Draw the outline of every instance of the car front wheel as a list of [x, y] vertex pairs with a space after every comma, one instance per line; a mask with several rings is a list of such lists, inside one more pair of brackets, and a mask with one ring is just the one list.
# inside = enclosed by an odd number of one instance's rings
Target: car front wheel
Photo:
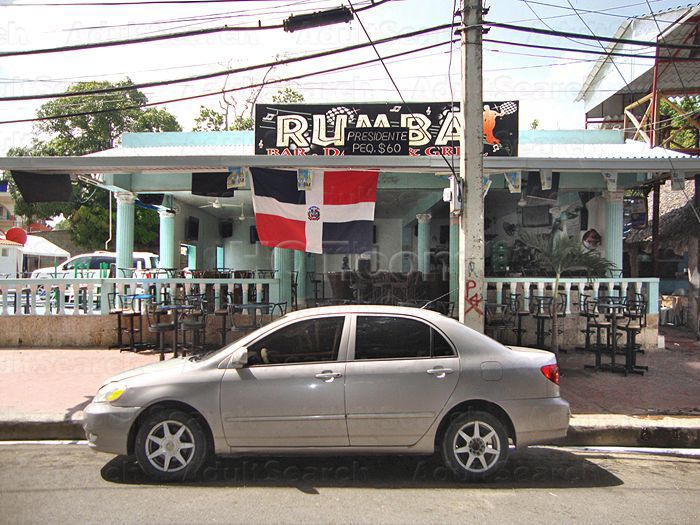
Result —
[[445, 463], [455, 474], [459, 479], [478, 481], [486, 479], [498, 471], [506, 461], [509, 447], [507, 433], [504, 426], [499, 419], [489, 413], [480, 411], [470, 411], [469, 413], [459, 414], [451, 422], [445, 433], [442, 444], [442, 455]]
[[174, 409], [161, 409], [152, 412], [143, 422], [138, 429], [135, 441], [135, 453], [139, 465], [146, 475], [160, 481], [176, 481], [194, 478], [210, 454], [206, 435], [199, 421], [188, 413]]

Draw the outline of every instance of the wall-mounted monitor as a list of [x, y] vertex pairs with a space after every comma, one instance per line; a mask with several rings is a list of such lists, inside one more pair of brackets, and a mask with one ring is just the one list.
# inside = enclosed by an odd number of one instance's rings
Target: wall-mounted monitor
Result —
[[191, 190], [192, 194], [196, 195], [212, 197], [233, 197], [234, 193], [234, 189], [227, 189], [227, 181], [229, 174], [225, 172], [205, 172], [201, 173], [192, 173], [192, 177]]
[[251, 225], [250, 228], [250, 244], [254, 244], [258, 242], [259, 242], [259, 238], [257, 230], [255, 226]]
[[185, 225], [185, 239], [188, 241], [194, 241], [198, 240], [199, 230], [199, 218], [191, 216], [187, 218]]

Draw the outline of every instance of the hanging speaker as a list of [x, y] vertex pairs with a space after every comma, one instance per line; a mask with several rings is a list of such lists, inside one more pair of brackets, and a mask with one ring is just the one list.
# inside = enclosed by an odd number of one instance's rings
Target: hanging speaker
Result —
[[138, 199], [144, 204], [149, 205], [160, 206], [163, 204], [164, 196], [166, 196], [162, 193], [154, 193], [152, 194], [148, 193], [137, 194]]
[[196, 195], [212, 197], [233, 197], [234, 193], [234, 189], [227, 189], [227, 181], [229, 174], [226, 172], [206, 172], [202, 173], [192, 173], [192, 177], [191, 190], [192, 194]]
[[220, 221], [219, 224], [219, 231], [220, 237], [225, 238], [229, 238], [233, 236], [233, 221]]

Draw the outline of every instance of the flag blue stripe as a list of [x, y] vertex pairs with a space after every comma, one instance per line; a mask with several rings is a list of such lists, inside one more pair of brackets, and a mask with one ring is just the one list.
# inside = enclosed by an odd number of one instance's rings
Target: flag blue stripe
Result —
[[272, 198], [280, 202], [292, 204], [306, 204], [306, 198], [305, 191], [299, 191], [297, 188], [297, 175], [295, 171], [251, 167], [250, 169], [254, 185], [255, 196]]
[[351, 221], [340, 223], [324, 223], [323, 228], [322, 247], [323, 253], [333, 253], [337, 254], [346, 253], [360, 253], [372, 250], [373, 232], [373, 221]]

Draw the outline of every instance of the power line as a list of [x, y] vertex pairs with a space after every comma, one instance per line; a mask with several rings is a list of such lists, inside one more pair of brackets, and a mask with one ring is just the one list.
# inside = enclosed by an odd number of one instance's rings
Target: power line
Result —
[[[176, 79], [140, 83], [125, 87], [112, 87], [88, 90], [63, 92], [38, 95], [25, 95], [5, 97], [0, 97], [0, 101], [12, 101], [39, 100], [89, 95], [100, 95], [109, 93], [154, 87], [203, 80], [266, 68], [320, 58], [373, 46], [373, 42], [352, 45], [328, 51], [324, 51], [296, 57], [276, 60], [262, 64], [231, 69]], [[436, 26], [380, 39], [376, 43], [381, 44], [430, 33], [451, 27], [450, 23]]]
[[[263, 82], [253, 83], [243, 86], [183, 97], [154, 102], [148, 102], [143, 104], [98, 110], [54, 115], [34, 118], [0, 121], [0, 124], [9, 124], [37, 122], [62, 118], [67, 118], [103, 114], [155, 106], [221, 95], [225, 93], [233, 92], [296, 80], [313, 76], [321, 75], [362, 66], [381, 61], [377, 58], [373, 58], [351, 64], [339, 66], [313, 72], [305, 73]], [[431, 49], [448, 44], [452, 41], [444, 41], [418, 48], [389, 55], [383, 58], [387, 60]]]
[[[378, 59], [399, 96], [402, 102], [407, 108], [413, 117], [413, 112], [409, 105], [406, 102], [399, 88], [391, 74], [383, 58], [379, 52], [375, 44], [359, 16], [357, 14], [351, 0], [347, 0], [355, 15], [360, 26], [365, 34], [375, 53]], [[454, 177], [458, 177], [452, 164], [447, 159], [439, 148], [440, 156]], [[454, 26], [454, 15], [450, 26]], [[452, 45], [452, 39], [450, 39], [450, 45]], [[377, 41], [378, 44], [381, 41]]]
[[[224, 32], [232, 32], [259, 31], [283, 28], [283, 24], [271, 24], [273, 25], [243, 26], [233, 27], [227, 26], [186, 31], [110, 41], [71, 45], [48, 48], [0, 52], [0, 57], [22, 56], [77, 51], [91, 49], [153, 42], [157, 41], [192, 37]], [[361, 11], [379, 6], [391, 0], [377, 0], [377, 1], [357, 10]]]
[[669, 49], [684, 50], [691, 50], [700, 51], [700, 45], [684, 44], [660, 44], [656, 42], [608, 37], [561, 31], [556, 31], [496, 22], [492, 22], [484, 21], [484, 25], [488, 26], [501, 28], [521, 32], [540, 34], [549, 36], [578, 38], [580, 39], [614, 43], [619, 44], [627, 44], [646, 47], [657, 47]]
[[263, 2], [279, 2], [279, 0], [135, 0], [133, 1], [97, 2], [67, 2], [45, 3], [25, 3], [21, 4], [7, 3], [0, 3], [0, 7], [94, 7], [126, 6], [137, 5], [179, 4], [199, 4], [222, 3], [240, 3]]

